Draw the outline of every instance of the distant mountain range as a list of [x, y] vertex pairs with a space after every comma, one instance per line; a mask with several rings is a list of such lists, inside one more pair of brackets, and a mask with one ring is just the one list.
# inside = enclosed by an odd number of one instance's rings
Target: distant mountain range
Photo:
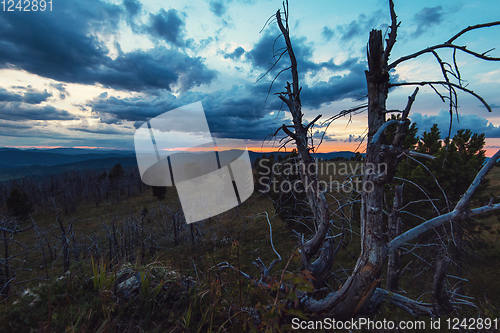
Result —
[[[354, 152], [346, 151], [340, 151], [338, 152], [320, 153], [316, 153], [315, 155], [317, 159], [329, 160], [337, 158], [344, 158], [349, 159], [355, 155], [355, 153]], [[289, 154], [291, 152], [271, 152], [273, 153], [257, 152], [249, 151], [249, 155], [252, 162], [253, 161], [259, 157], [260, 157], [264, 155], [268, 156], [272, 154], [276, 157], [282, 155], [280, 156], [285, 156]]]
[[35, 165], [44, 165], [49, 166], [72, 163], [90, 160], [108, 158], [135, 157], [135, 153], [130, 151], [117, 153], [116, 151], [97, 151], [81, 149], [68, 149], [62, 148], [47, 150], [35, 150], [37, 149], [24, 150], [9, 148], [0, 148], [0, 167], [7, 167]]
[[[83, 149], [69, 148], [41, 149], [30, 149], [0, 148], [0, 182], [25, 177], [29, 177], [39, 179], [58, 173], [71, 171], [96, 170], [109, 171], [114, 165], [119, 163], [124, 167], [137, 167], [136, 155], [134, 151], [116, 150]], [[330, 160], [340, 157], [348, 159], [354, 155], [354, 152], [343, 151], [341, 152], [319, 153], [315, 154], [318, 159]], [[289, 153], [281, 152], [265, 153], [249, 151], [249, 155], [252, 162], [263, 155], [269, 156], [271, 153], [276, 157], [280, 155], [284, 156]]]

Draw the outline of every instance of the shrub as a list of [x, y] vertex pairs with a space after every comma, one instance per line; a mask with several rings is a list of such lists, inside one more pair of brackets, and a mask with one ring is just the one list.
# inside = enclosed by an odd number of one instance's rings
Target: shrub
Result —
[[14, 188], [11, 192], [7, 199], [7, 206], [9, 213], [13, 216], [24, 216], [29, 214], [33, 212], [33, 205], [30, 200], [27, 194], [23, 192], [16, 188]]

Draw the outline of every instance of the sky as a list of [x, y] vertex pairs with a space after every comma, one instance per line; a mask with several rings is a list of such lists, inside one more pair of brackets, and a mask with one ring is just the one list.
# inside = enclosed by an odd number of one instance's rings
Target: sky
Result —
[[[266, 75], [273, 62], [273, 52], [284, 45], [275, 22], [266, 23], [283, 4], [279, 0], [204, 0], [200, 1], [100, 0], [52, 0], [52, 10], [25, 12], [0, 8], [0, 146], [26, 148], [82, 147], [133, 150], [135, 130], [147, 121], [170, 110], [196, 102], [202, 102], [210, 130], [216, 138], [242, 139], [253, 151], [267, 151], [278, 148], [280, 138], [269, 139], [276, 129], [291, 122], [289, 113], [276, 95], [292, 77], [287, 71], [281, 73], [271, 87], [271, 80], [290, 64], [286, 56]], [[367, 127], [367, 112], [337, 120], [328, 127], [321, 122], [343, 110], [366, 103], [366, 47], [370, 29], [380, 29], [385, 33], [390, 20], [388, 1], [376, 0], [330, 1], [289, 1], [291, 39], [298, 61], [304, 117], [307, 122], [322, 114], [313, 131], [313, 139], [316, 144], [324, 137], [318, 152], [362, 150]], [[424, 48], [444, 42], [469, 25], [500, 20], [500, 2], [495, 0], [445, 1], [401, 1], [395, 1], [395, 9], [401, 24], [390, 62]], [[487, 62], [459, 52], [456, 57], [460, 73], [470, 89], [484, 97], [493, 109], [491, 113], [473, 96], [459, 92], [459, 116], [454, 116], [453, 133], [462, 128], [485, 134], [487, 155], [491, 156], [500, 146], [500, 62]], [[409, 118], [416, 122], [421, 134], [437, 122], [444, 137], [448, 131], [450, 119], [447, 102], [443, 102], [431, 87], [421, 87]], [[405, 82], [442, 80], [440, 67], [431, 53], [398, 65], [391, 73], [391, 82]], [[471, 31], [454, 42], [481, 53], [500, 46], [500, 26]], [[414, 87], [391, 88], [387, 109], [402, 110]], [[452, 52], [440, 49], [439, 56], [453, 65]], [[500, 57], [500, 50], [493, 50], [488, 55]]]

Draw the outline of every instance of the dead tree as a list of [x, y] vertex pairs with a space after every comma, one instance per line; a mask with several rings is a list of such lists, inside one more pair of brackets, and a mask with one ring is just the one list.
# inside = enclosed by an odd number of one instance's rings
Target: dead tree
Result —
[[[7, 298], [9, 295], [10, 288], [15, 277], [15, 268], [14, 271], [14, 278], [11, 274], [11, 268], [10, 260], [17, 256], [12, 254], [9, 246], [13, 238], [14, 234], [22, 233], [28, 231], [35, 226], [34, 224], [27, 228], [23, 229], [19, 228], [17, 221], [14, 219], [6, 219], [2, 218], [0, 221], [0, 230], [2, 233], [4, 246], [4, 250], [3, 257], [0, 261], [4, 264], [0, 265], [0, 296]], [[13, 241], [19, 245], [23, 245], [23, 244]], [[27, 254], [26, 251], [20, 255]]]
[[[500, 21], [468, 27], [445, 42], [390, 62], [390, 54], [395, 44], [399, 25], [392, 0], [389, 0], [391, 23], [388, 38], [384, 43], [382, 30], [372, 30], [369, 37], [367, 54], [369, 67], [366, 72], [367, 92], [368, 132], [360, 216], [361, 226], [361, 252], [352, 273], [339, 290], [335, 291], [320, 299], [313, 293], [297, 292], [298, 298], [306, 311], [313, 313], [328, 313], [338, 319], [349, 319], [362, 312], [367, 313], [373, 312], [382, 301], [386, 301], [414, 315], [441, 315], [450, 312], [456, 304], [467, 304], [457, 294], [451, 299], [444, 288], [443, 280], [446, 276], [447, 260], [440, 260], [435, 273], [433, 292], [434, 304], [419, 302], [393, 292], [397, 285], [397, 252], [400, 247], [423, 233], [444, 223], [463, 219], [500, 208], [500, 204], [492, 204], [474, 209], [468, 209], [471, 196], [500, 155], [500, 151], [485, 165], [452, 211], [428, 220], [400, 235], [397, 228], [399, 201], [395, 202], [392, 216], [387, 219], [384, 214], [384, 185], [392, 182], [398, 166], [398, 160], [403, 154], [425, 157], [421, 154], [403, 150], [402, 145], [409, 123], [408, 115], [418, 92], [418, 87], [409, 98], [406, 106], [399, 111], [401, 118], [386, 120], [386, 114], [394, 111], [385, 109], [390, 87], [408, 85], [429, 85], [438, 93], [442, 100], [449, 102], [450, 112], [457, 111], [458, 103], [458, 90], [476, 97], [491, 111], [486, 101], [463, 84], [456, 59], [456, 52], [463, 52], [484, 60], [500, 60], [483, 53], [476, 52], [454, 43], [457, 38], [471, 30], [500, 25]], [[278, 10], [270, 22], [276, 22], [287, 47], [275, 56], [278, 60], [272, 67], [287, 54], [290, 60], [290, 66], [280, 71], [273, 81], [286, 70], [291, 71], [291, 83], [287, 82], [285, 90], [277, 95], [287, 106], [293, 121], [293, 125], [284, 125], [280, 128], [297, 147], [299, 161], [304, 167], [299, 170], [314, 221], [314, 234], [306, 241], [300, 243], [302, 268], [310, 270], [315, 278], [320, 278], [332, 265], [335, 255], [332, 237], [327, 237], [331, 225], [330, 214], [325, 196], [326, 189], [320, 186], [316, 165], [311, 153], [314, 149], [309, 132], [321, 115], [304, 125], [297, 61], [292, 45], [288, 20], [288, 2], [283, 4], [283, 11]], [[442, 70], [443, 80], [413, 82], [391, 83], [389, 70], [404, 62], [427, 53], [433, 54]], [[388, 284], [389, 291], [379, 288], [382, 270], [390, 257], [391, 280]], [[453, 67], [442, 60], [436, 51], [445, 48], [454, 50]], [[398, 125], [392, 142], [387, 142], [384, 133], [390, 125]], [[359, 111], [361, 106], [342, 112], [330, 120]], [[384, 235], [389, 226], [391, 237]], [[445, 88], [445, 93], [439, 92], [438, 87]], [[458, 82], [451, 82], [454, 77]]]
[[[399, 211], [402, 205], [403, 186], [395, 186], [395, 195], [393, 207], [388, 219], [388, 241], [391, 241], [401, 234], [401, 219], [399, 215]], [[398, 286], [398, 282], [400, 274], [400, 256], [399, 249], [394, 249], [388, 253], [388, 258], [387, 279], [386, 286], [387, 290], [393, 292], [397, 292], [399, 288]]]
[[62, 220], [58, 214], [56, 217], [56, 219], [60, 227], [61, 231], [61, 238], [63, 258], [63, 269], [64, 273], [68, 272], [70, 267], [70, 257], [69, 252], [68, 237], [65, 229]]

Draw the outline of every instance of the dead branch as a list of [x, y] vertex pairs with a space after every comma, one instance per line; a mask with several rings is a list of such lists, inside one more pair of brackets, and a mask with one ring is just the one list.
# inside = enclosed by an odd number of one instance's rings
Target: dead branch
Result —
[[[402, 205], [403, 195], [403, 186], [396, 186], [394, 190], [394, 201], [392, 209], [388, 219], [388, 237], [389, 241], [397, 237], [401, 232], [401, 219], [399, 215], [400, 210]], [[399, 289], [398, 284], [399, 279], [400, 275], [400, 253], [397, 249], [389, 252], [388, 257], [387, 279], [386, 284], [386, 288], [390, 291], [395, 292]]]
[[398, 158], [402, 156], [403, 155], [407, 155], [408, 156], [421, 158], [433, 160], [437, 158], [436, 157], [431, 155], [426, 154], [414, 151], [406, 150], [405, 149], [399, 157], [398, 155]]
[[436, 227], [445, 222], [457, 219], [462, 219], [471, 216], [495, 210], [500, 208], [500, 204], [488, 205], [467, 211], [467, 207], [471, 197], [481, 182], [500, 156], [500, 149], [483, 167], [477, 175], [465, 193], [457, 204], [452, 212], [438, 216], [423, 223], [407, 231], [388, 243], [387, 248], [390, 250], [396, 249], [405, 243], [417, 237], [426, 231]]
[[264, 279], [269, 277], [269, 272], [275, 265], [276, 264], [282, 261], [282, 257], [280, 255], [276, 250], [273, 243], [272, 232], [272, 226], [267, 211], [262, 212], [266, 217], [267, 221], [269, 225], [270, 233], [270, 240], [271, 246], [273, 250], [278, 257], [278, 259], [273, 260], [269, 266], [269, 268], [267, 268], [260, 258], [256, 259], [254, 263], [261, 271], [261, 283]]
[[451, 86], [458, 89], [470, 94], [475, 97], [486, 107], [489, 112], [492, 112], [492, 110], [488, 103], [479, 95], [474, 92], [473, 91], [459, 85], [451, 82], [441, 81], [421, 81], [419, 82], [411, 82], [391, 83], [390, 86], [392, 87], [397, 86], [418, 85], [422, 86], [426, 85], [430, 85], [431, 87], [434, 85]]
[[491, 61], [500, 61], [500, 58], [496, 57], [490, 57], [485, 55], [490, 51], [483, 52], [485, 53], [480, 53], [468, 50], [466, 46], [462, 46], [451, 44], [452, 42], [460, 36], [469, 31], [475, 29], [494, 26], [500, 25], [500, 21], [497, 21], [484, 24], [480, 24], [475, 26], [469, 27], [463, 30], [446, 42], [442, 44], [435, 45], [406, 56], [400, 58], [388, 65], [388, 69], [394, 68], [399, 64], [405, 61], [416, 58], [421, 55], [427, 53], [431, 52], [438, 49], [445, 48], [450, 48], [462, 51], [469, 54], [481, 59]]
[[311, 128], [318, 119], [322, 117], [322, 115], [320, 114], [318, 115], [305, 127], [306, 131]]
[[391, 24], [390, 28], [389, 39], [386, 40], [387, 44], [386, 48], [384, 52], [384, 61], [386, 64], [388, 60], [393, 47], [396, 42], [397, 32], [397, 28], [399, 27], [400, 23], [397, 22], [397, 16], [395, 12], [393, 0], [389, 2], [391, 20]]
[[482, 24], [472, 25], [474, 26], [469, 26], [458, 33], [447, 41], [445, 44], [450, 44], [459, 37], [465, 33], [472, 30], [488, 27], [497, 26], [495, 25], [500, 25], [500, 21], [495, 21], [497, 22], [491, 22]]

